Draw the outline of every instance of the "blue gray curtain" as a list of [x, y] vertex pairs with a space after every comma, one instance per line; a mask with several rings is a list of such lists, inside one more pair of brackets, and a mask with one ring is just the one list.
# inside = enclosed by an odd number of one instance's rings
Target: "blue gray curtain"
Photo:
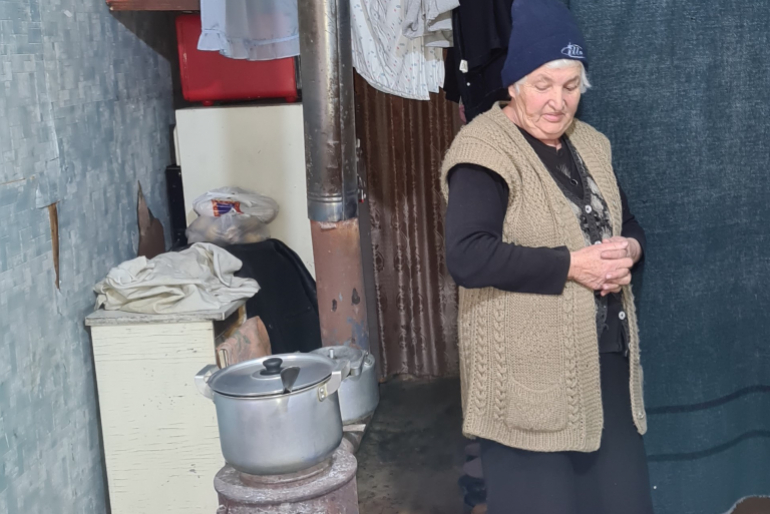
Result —
[[647, 444], [657, 514], [715, 514], [727, 512], [740, 497], [770, 493], [770, 178], [770, 2], [763, 0], [573, 0], [568, 3], [585, 31], [591, 60], [590, 77], [595, 87], [584, 97], [580, 116], [609, 136], [613, 143], [616, 172], [629, 197], [630, 206], [648, 231], [649, 247], [645, 268], [637, 280], [650, 426]]

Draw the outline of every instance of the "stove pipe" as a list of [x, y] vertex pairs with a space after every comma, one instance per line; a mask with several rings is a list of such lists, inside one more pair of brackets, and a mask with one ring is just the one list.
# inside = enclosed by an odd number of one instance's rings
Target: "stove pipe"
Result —
[[309, 219], [319, 222], [336, 222], [358, 217], [358, 186], [356, 166], [356, 142], [350, 11], [350, 2], [346, 0], [305, 0], [299, 2], [299, 24], [301, 55], [301, 74], [305, 137], [308, 205]]
[[312, 232], [322, 344], [326, 346], [347, 345], [369, 350], [370, 345], [358, 218], [358, 185], [350, 9], [350, 0], [302, 0], [298, 3], [301, 58], [301, 72], [305, 141], [308, 209]]

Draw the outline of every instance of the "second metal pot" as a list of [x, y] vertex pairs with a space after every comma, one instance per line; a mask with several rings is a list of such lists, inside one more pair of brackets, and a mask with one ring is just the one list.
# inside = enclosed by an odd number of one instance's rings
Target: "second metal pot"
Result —
[[211, 373], [217, 367], [208, 365], [195, 376], [200, 392], [215, 402], [222, 451], [226, 461], [237, 470], [251, 475], [276, 475], [292, 473], [314, 466], [329, 457], [340, 444], [342, 437], [342, 423], [337, 392], [348, 370], [331, 360], [320, 355], [304, 354], [289, 354], [248, 361]]
[[339, 391], [340, 403], [343, 424], [348, 425], [361, 421], [374, 413], [379, 401], [379, 390], [374, 357], [369, 353], [359, 349], [343, 346], [324, 347], [313, 351], [314, 354], [322, 355], [334, 360], [339, 368], [350, 368], [348, 374], [343, 377], [343, 381]]

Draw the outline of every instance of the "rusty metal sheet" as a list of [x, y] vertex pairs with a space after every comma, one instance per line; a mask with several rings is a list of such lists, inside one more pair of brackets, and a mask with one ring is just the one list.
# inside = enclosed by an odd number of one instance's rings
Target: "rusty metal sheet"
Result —
[[444, 201], [440, 191], [439, 172], [441, 162], [459, 127], [458, 105], [447, 101], [443, 95], [432, 95], [430, 101], [408, 100], [374, 90], [361, 76], [356, 76], [357, 127], [366, 169], [375, 283], [374, 292], [379, 330], [379, 363], [384, 377], [402, 374], [421, 376], [444, 376], [457, 374], [459, 370], [457, 343], [457, 289], [446, 268], [444, 244]]
[[317, 285], [317, 291], [322, 340], [324, 346], [332, 346], [346, 344], [370, 350], [366, 303], [364, 291], [359, 228], [358, 218], [335, 223], [311, 222]]

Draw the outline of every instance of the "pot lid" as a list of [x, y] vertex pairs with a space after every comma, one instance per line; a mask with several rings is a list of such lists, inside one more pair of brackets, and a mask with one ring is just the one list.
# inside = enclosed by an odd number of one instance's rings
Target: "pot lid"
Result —
[[300, 370], [291, 389], [295, 391], [304, 389], [320, 384], [329, 378], [335, 368], [335, 362], [321, 355], [296, 353], [276, 355], [243, 362], [220, 370], [211, 376], [208, 382], [209, 387], [217, 393], [228, 396], [239, 397], [257, 397], [283, 394], [285, 389], [281, 373], [288, 368], [295, 367]]
[[345, 346], [332, 346], [328, 347], [324, 347], [314, 350], [312, 353], [325, 356], [332, 359], [340, 365], [349, 368], [353, 372], [359, 371], [363, 364], [364, 359], [366, 355], [364, 351], [359, 349]]

